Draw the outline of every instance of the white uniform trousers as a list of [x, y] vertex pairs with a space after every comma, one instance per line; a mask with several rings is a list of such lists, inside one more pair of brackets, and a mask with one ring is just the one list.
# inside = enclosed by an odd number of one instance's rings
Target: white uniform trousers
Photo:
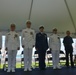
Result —
[[32, 48], [24, 48], [24, 68], [27, 69], [31, 68], [32, 58]]
[[17, 50], [8, 50], [8, 69], [15, 69], [16, 62], [16, 58]]
[[60, 51], [58, 50], [52, 50], [52, 58], [53, 64], [53, 68], [55, 68], [59, 67], [59, 55]]

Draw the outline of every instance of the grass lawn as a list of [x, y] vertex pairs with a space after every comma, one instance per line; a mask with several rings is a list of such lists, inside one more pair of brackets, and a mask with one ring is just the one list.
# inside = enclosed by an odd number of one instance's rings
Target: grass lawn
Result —
[[[21, 63], [16, 63], [16, 68], [21, 68]], [[47, 61], [46, 63], [47, 68], [48, 66], [52, 66], [52, 62], [51, 61], [49, 65]], [[61, 62], [61, 66], [64, 66], [65, 64], [65, 60], [64, 63], [62, 60]], [[35, 67], [35, 63], [33, 61], [32, 65], [33, 69]], [[0, 66], [1, 70], [3, 68], [3, 64], [1, 64]], [[37, 67], [39, 64], [36, 64]]]

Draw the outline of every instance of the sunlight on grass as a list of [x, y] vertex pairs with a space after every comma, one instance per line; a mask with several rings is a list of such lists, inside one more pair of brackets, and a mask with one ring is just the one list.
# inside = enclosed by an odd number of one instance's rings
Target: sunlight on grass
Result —
[[[33, 69], [34, 67], [38, 67], [39, 65], [37, 62], [36, 65], [34, 61], [32, 64]], [[21, 68], [21, 63], [19, 62], [20, 63], [16, 63], [16, 68]], [[49, 63], [49, 65], [47, 61], [46, 64], [47, 68], [48, 66], [52, 66], [52, 62]], [[65, 65], [65, 61], [63, 62], [62, 60], [60, 65], [63, 66]], [[3, 68], [3, 64], [1, 64], [0, 66], [1, 70]]]

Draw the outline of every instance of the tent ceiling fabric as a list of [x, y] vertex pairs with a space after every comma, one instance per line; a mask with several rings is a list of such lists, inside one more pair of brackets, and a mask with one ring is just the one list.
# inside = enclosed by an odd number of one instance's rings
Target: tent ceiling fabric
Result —
[[17, 26], [18, 31], [19, 30], [23, 28], [24, 28], [26, 20], [28, 19], [30, 9], [31, 1], [32, 0], [0, 0], [0, 29], [6, 30], [10, 28], [9, 27], [11, 23], [15, 23]]
[[[33, 3], [31, 14], [30, 19], [32, 22], [32, 28], [34, 28], [37, 32], [38, 30], [39, 25], [43, 25], [45, 26], [45, 30], [46, 32], [50, 32], [52, 29], [53, 28], [57, 27], [55, 28], [57, 28], [59, 32], [66, 32], [64, 31], [69, 30], [74, 33], [75, 31], [67, 9], [65, 4], [64, 0], [33, 0]], [[17, 30], [21, 30], [25, 27], [25, 23], [29, 16], [30, 9], [31, 5], [31, 2], [32, 0], [0, 0], [0, 30], [4, 30], [2, 31], [8, 30], [11, 23], [15, 23], [17, 28]], [[68, 5], [70, 10], [75, 23], [76, 24], [76, 0], [67, 0]]]

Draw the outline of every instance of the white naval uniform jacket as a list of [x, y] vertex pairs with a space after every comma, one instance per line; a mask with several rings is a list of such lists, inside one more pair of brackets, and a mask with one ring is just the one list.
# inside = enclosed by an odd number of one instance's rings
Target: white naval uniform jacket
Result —
[[51, 48], [53, 50], [60, 50], [61, 45], [59, 36], [56, 34], [52, 34], [49, 38], [49, 48]]
[[6, 34], [5, 45], [6, 48], [7, 46], [8, 50], [17, 50], [18, 47], [20, 47], [20, 42], [18, 33], [14, 31], [10, 31], [10, 32]]
[[21, 39], [22, 45], [26, 46], [24, 47], [27, 48], [32, 48], [33, 46], [34, 44], [35, 46], [35, 31], [34, 30], [30, 28], [27, 28], [22, 31], [22, 35]]
[[0, 31], [0, 48], [2, 48], [2, 33]]

